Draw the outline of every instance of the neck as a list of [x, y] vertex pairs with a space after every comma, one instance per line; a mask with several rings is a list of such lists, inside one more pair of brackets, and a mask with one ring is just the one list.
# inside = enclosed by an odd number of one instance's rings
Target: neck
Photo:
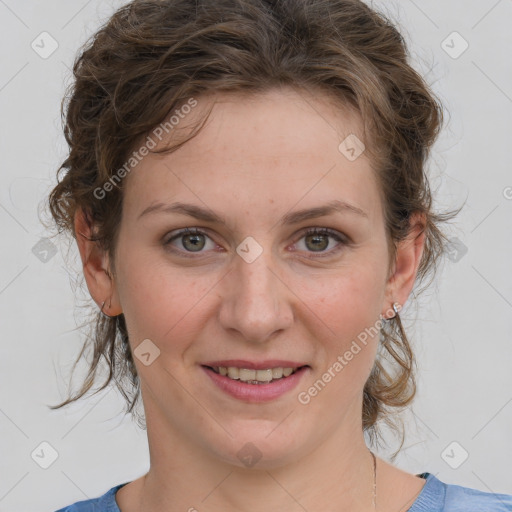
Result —
[[[197, 440], [191, 439], [172, 428], [161, 417], [148, 415], [150, 407], [146, 411], [151, 468], [145, 477], [141, 491], [139, 512], [145, 510], [173, 512], [184, 511], [235, 511], [266, 512], [270, 509], [283, 510], [335, 510], [342, 512], [373, 511], [374, 471], [373, 458], [365, 443], [360, 420], [353, 420], [357, 415], [347, 413], [336, 428], [328, 429], [308, 444], [296, 449], [289, 458], [273, 458], [269, 456], [273, 432], [264, 448], [259, 440], [255, 445], [261, 447], [261, 459], [251, 468], [223, 459], [208, 446], [201, 446]], [[283, 431], [288, 438], [293, 439], [293, 428]], [[354, 407], [355, 412], [360, 415], [360, 408]], [[245, 444], [241, 441], [236, 446]]]

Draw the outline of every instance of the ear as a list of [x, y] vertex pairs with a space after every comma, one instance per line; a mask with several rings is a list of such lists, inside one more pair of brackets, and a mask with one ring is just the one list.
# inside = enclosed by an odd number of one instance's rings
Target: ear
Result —
[[389, 278], [386, 285], [384, 311], [382, 314], [384, 318], [390, 318], [390, 309], [392, 312], [392, 305], [397, 301], [402, 308], [409, 296], [413, 288], [424, 249], [425, 239], [425, 228], [426, 222], [424, 214], [412, 214], [410, 221], [410, 231], [407, 238], [398, 243], [392, 274]]
[[104, 249], [102, 249], [99, 243], [93, 240], [94, 236], [94, 227], [90, 218], [80, 207], [76, 212], [74, 221], [75, 235], [82, 262], [84, 275], [88, 289], [92, 297], [102, 312], [111, 317], [121, 314], [122, 312], [114, 278], [110, 269], [110, 264], [108, 254]]

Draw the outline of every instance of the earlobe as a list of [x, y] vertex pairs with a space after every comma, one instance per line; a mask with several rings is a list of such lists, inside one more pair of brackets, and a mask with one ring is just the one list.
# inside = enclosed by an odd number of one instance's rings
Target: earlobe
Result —
[[116, 288], [114, 277], [111, 272], [108, 254], [95, 239], [95, 235], [93, 223], [87, 213], [81, 209], [77, 209], [74, 223], [76, 240], [82, 262], [83, 270], [88, 289], [93, 299], [99, 307], [101, 312], [110, 317], [118, 315], [122, 313]]
[[407, 300], [413, 288], [423, 253], [425, 241], [425, 216], [420, 214], [411, 215], [410, 227], [410, 232], [407, 238], [398, 243], [396, 253], [394, 271], [387, 283], [386, 290], [386, 300], [385, 309], [389, 310], [391, 304], [398, 303], [403, 306]]

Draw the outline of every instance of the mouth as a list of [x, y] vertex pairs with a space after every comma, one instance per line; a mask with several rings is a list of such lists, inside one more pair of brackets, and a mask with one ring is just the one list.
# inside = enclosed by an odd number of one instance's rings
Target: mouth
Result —
[[296, 362], [277, 360], [256, 363], [239, 360], [209, 362], [200, 365], [212, 384], [222, 392], [240, 401], [252, 403], [259, 403], [272, 401], [290, 393], [311, 370], [311, 366]]
[[212, 366], [202, 365], [207, 369], [212, 371], [219, 375], [226, 377], [232, 380], [238, 380], [247, 384], [258, 385], [268, 384], [288, 378], [303, 368], [309, 367], [305, 365], [294, 367], [276, 367], [260, 369], [254, 369], [231, 366]]

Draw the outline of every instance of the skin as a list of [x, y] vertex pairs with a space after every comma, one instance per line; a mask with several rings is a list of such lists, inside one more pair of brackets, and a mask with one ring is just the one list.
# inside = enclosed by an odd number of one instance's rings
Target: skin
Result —
[[[337, 148], [351, 132], [363, 139], [361, 118], [320, 95], [283, 88], [250, 97], [225, 93], [197, 98], [198, 106], [182, 121], [173, 136], [178, 137], [216, 99], [210, 119], [198, 135], [172, 154], [146, 156], [124, 181], [124, 203], [112, 280], [105, 272], [112, 269], [108, 255], [84, 237], [77, 238], [88, 288], [95, 301], [110, 315], [125, 314], [132, 350], [148, 338], [161, 350], [158, 358], [147, 367], [136, 358], [147, 424], [151, 465], [148, 473], [117, 491], [116, 499], [122, 511], [242, 511], [261, 512], [270, 510], [355, 512], [372, 510], [373, 462], [363, 437], [361, 413], [363, 388], [373, 366], [379, 339], [371, 336], [365, 346], [306, 406], [298, 402], [297, 393], [308, 389], [347, 350], [360, 332], [375, 325], [381, 314], [389, 318], [393, 302], [404, 304], [412, 290], [424, 244], [421, 216], [411, 219], [411, 236], [399, 245], [394, 263], [390, 265], [381, 198], [371, 163], [365, 153], [351, 163]], [[311, 365], [296, 388], [271, 402], [253, 405], [228, 396], [214, 386], [200, 365], [206, 361], [230, 358], [254, 360], [289, 359]], [[426, 481], [377, 458], [377, 510], [407, 511]], [[365, 211], [366, 217], [345, 211], [287, 226], [278, 225], [279, 218], [292, 211], [323, 205], [334, 199], [343, 200]], [[210, 209], [226, 219], [227, 225], [202, 221], [175, 213], [140, 214], [154, 202], [170, 203], [178, 200]], [[328, 236], [320, 253], [304, 234], [306, 228], [329, 228], [348, 238], [346, 244]], [[200, 236], [198, 253], [183, 235], [170, 243], [174, 253], [165, 244], [180, 228], [204, 228], [208, 236]], [[250, 235], [264, 250], [256, 260], [248, 264], [235, 250]], [[250, 440], [262, 455], [256, 466], [246, 467], [236, 454]], [[91, 228], [78, 211], [75, 228], [78, 233], [88, 234]]]

